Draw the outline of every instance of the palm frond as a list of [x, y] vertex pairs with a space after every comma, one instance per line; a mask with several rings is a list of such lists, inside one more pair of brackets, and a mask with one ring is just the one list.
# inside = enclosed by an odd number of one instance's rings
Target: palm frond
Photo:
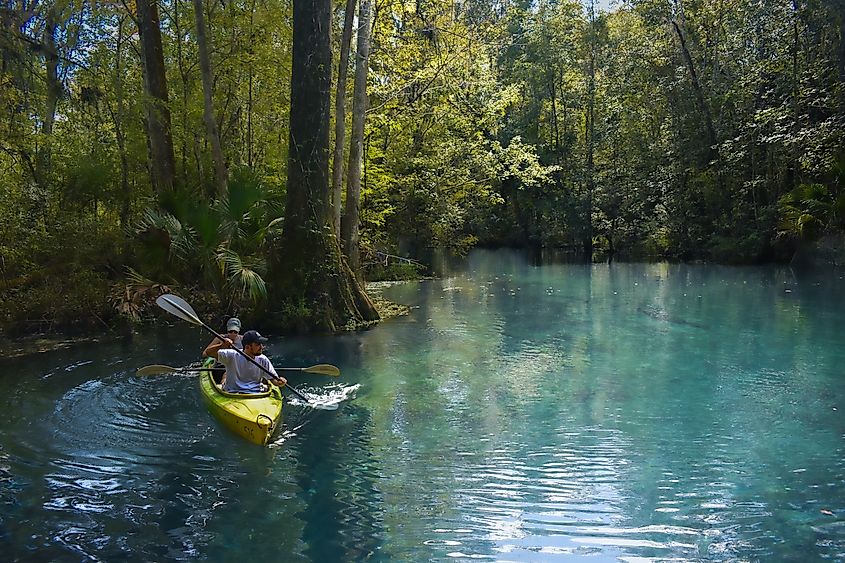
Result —
[[140, 236], [155, 230], [167, 233], [166, 249], [171, 259], [176, 259], [183, 262], [190, 262], [190, 257], [194, 255], [197, 247], [197, 237], [194, 229], [178, 220], [175, 216], [165, 211], [160, 211], [148, 208], [137, 224], [136, 231]]
[[217, 258], [228, 287], [242, 299], [249, 299], [254, 305], [267, 298], [267, 291], [266, 284], [259, 271], [265, 269], [264, 261], [258, 258], [244, 259], [237, 253], [230, 249], [221, 246], [218, 250]]
[[127, 267], [126, 283], [117, 285], [109, 296], [109, 300], [119, 313], [134, 322], [139, 321], [143, 311], [150, 306], [158, 296], [170, 292], [170, 288], [164, 284], [152, 281], [130, 267]]

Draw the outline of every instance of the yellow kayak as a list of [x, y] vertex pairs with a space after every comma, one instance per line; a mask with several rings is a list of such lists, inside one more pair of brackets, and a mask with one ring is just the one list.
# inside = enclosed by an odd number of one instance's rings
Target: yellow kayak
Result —
[[[251, 442], [260, 445], [267, 445], [281, 418], [283, 398], [280, 388], [271, 385], [268, 392], [256, 394], [237, 394], [224, 391], [215, 383], [212, 371], [200, 371], [200, 389], [204, 402], [211, 413], [227, 428]], [[212, 367], [214, 363], [213, 358], [205, 361], [202, 367]]]

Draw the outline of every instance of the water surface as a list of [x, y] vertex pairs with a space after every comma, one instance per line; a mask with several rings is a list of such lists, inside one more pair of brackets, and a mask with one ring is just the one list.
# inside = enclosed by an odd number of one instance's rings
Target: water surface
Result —
[[308, 392], [330, 395], [360, 384], [354, 395], [333, 412], [286, 405], [284, 425], [273, 448], [260, 448], [240, 440], [215, 423], [202, 406], [194, 377], [134, 378], [135, 368], [156, 362], [183, 366], [194, 360], [208, 339], [200, 331], [179, 325], [111, 342], [2, 362], [0, 369], [0, 550], [12, 560], [95, 560], [462, 561], [607, 561], [842, 560], [845, 556], [845, 306], [841, 274], [800, 276], [783, 267], [740, 268], [659, 264], [535, 265], [518, 253], [481, 251], [437, 280], [393, 285], [382, 290], [388, 298], [413, 306], [412, 314], [358, 334], [335, 337], [272, 338], [268, 353], [276, 366], [336, 363], [344, 373], [338, 382], [322, 376], [293, 375], [290, 380]]

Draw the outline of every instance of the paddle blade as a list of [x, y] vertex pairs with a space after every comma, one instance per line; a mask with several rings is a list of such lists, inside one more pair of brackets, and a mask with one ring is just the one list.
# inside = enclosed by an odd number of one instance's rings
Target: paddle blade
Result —
[[336, 366], [328, 364], [321, 364], [305, 368], [302, 368], [302, 371], [312, 373], [336, 377], [340, 375], [340, 370]]
[[136, 376], [145, 376], [165, 374], [172, 373], [178, 371], [180, 369], [165, 365], [149, 365], [138, 369], [136, 372]]
[[182, 299], [172, 294], [166, 294], [156, 298], [156, 304], [169, 313], [195, 325], [203, 326], [199, 319], [196, 313], [189, 304]]

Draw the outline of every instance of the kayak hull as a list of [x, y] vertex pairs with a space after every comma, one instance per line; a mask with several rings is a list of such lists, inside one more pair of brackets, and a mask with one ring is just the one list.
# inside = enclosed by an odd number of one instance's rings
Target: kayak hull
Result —
[[[211, 414], [227, 428], [250, 442], [263, 446], [267, 444], [281, 420], [283, 397], [279, 388], [271, 385], [269, 392], [249, 395], [228, 393], [215, 383], [211, 371], [201, 371], [199, 379], [200, 389], [203, 400]], [[206, 362], [205, 367], [210, 367], [213, 362]]]

